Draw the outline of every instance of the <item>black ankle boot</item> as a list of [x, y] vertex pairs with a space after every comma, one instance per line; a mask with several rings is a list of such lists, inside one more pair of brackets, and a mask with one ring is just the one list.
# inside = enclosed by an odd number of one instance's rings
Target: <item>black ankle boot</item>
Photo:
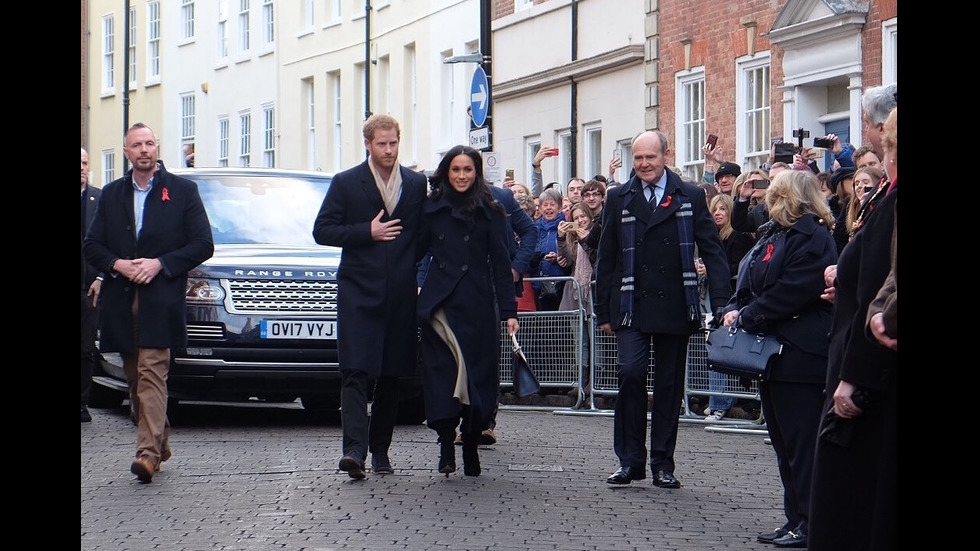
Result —
[[454, 442], [455, 436], [455, 431], [440, 432], [438, 441], [440, 444], [440, 456], [437, 469], [447, 477], [452, 473], [456, 471], [455, 450]]
[[466, 476], [479, 476], [481, 473], [481, 469], [478, 451], [478, 445], [480, 432], [474, 433], [463, 433], [463, 471]]

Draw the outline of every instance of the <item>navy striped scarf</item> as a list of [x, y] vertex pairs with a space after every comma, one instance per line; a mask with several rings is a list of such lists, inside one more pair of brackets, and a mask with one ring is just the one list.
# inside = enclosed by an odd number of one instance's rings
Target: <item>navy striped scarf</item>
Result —
[[[678, 189], [674, 194], [681, 203], [680, 208], [675, 214], [679, 239], [679, 246], [686, 303], [689, 321], [703, 321], [700, 311], [700, 299], [698, 291], [698, 276], [694, 265], [695, 249], [693, 209], [689, 198]], [[636, 241], [635, 216], [626, 208], [637, 191], [633, 188], [624, 199], [624, 206], [621, 212], [621, 240], [623, 248], [623, 273], [620, 290], [620, 310], [622, 314], [621, 326], [630, 327], [633, 320], [635, 281], [635, 259]], [[672, 196], [668, 195], [660, 206], [667, 206], [672, 201]]]

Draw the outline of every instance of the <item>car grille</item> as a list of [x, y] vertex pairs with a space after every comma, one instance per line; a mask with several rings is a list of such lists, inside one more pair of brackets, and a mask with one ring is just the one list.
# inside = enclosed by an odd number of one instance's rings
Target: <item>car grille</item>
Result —
[[225, 337], [225, 329], [223, 324], [217, 324], [195, 323], [189, 322], [187, 325], [187, 334], [189, 339], [208, 340], [223, 340]]
[[230, 279], [225, 281], [230, 301], [230, 310], [234, 313], [252, 313], [257, 312], [280, 313], [286, 312], [305, 313], [326, 313], [335, 314], [337, 310], [337, 281], [299, 280], [242, 280]]

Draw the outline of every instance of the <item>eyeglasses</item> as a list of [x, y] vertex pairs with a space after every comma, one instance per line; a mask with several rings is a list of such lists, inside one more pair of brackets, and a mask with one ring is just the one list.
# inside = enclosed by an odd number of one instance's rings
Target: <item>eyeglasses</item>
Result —
[[602, 192], [591, 191], [583, 193], [583, 197], [594, 197], [599, 198], [597, 197], [602, 197]]

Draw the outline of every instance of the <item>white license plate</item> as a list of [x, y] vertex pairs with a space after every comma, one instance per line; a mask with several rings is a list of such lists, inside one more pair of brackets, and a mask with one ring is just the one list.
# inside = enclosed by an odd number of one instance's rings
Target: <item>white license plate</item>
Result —
[[337, 338], [336, 331], [336, 321], [283, 320], [272, 320], [262, 319], [260, 325], [260, 338], [265, 339], [332, 340]]

